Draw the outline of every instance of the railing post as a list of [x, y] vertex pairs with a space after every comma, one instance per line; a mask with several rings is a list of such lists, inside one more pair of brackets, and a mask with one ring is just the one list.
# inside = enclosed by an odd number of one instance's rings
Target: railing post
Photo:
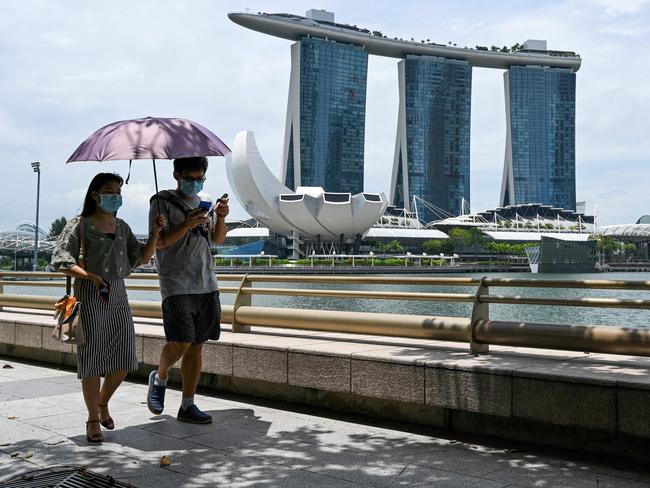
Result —
[[[0, 284], [0, 294], [1, 296], [4, 292], [4, 286], [1, 282]], [[1, 304], [0, 306], [0, 311], [4, 310], [3, 309], [3, 307]], [[4, 277], [0, 276], [0, 280], [4, 279]]]
[[235, 299], [233, 307], [232, 330], [233, 333], [241, 333], [250, 332], [250, 326], [242, 325], [237, 322], [237, 311], [239, 307], [244, 306], [251, 306], [251, 295], [247, 293], [241, 293], [242, 288], [251, 285], [249, 278], [248, 279], [249, 274], [245, 274], [239, 286]]
[[485, 283], [486, 277], [482, 277], [476, 291], [474, 301], [471, 319], [471, 328], [470, 351], [473, 354], [484, 354], [489, 352], [489, 345], [477, 343], [475, 340], [475, 328], [479, 320], [489, 320], [489, 303], [481, 303], [481, 297], [485, 295], [489, 295], [489, 288]]

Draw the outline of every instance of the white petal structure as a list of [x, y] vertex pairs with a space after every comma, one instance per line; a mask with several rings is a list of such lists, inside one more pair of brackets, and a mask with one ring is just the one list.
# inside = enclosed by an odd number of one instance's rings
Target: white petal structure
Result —
[[300, 187], [294, 192], [281, 183], [267, 167], [258, 151], [252, 131], [242, 131], [236, 136], [232, 152], [226, 158], [226, 164], [228, 179], [237, 199], [251, 216], [276, 233], [287, 234], [297, 230], [302, 236], [325, 240], [349, 239], [364, 233], [379, 219], [386, 209], [388, 202], [384, 193], [361, 193], [357, 194], [325, 192], [321, 187]]

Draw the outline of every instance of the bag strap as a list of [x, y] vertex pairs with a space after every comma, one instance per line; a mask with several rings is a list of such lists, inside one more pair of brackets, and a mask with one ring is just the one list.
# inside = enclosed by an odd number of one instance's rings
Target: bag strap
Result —
[[[167, 190], [163, 190], [150, 198], [150, 205], [154, 199], [158, 199], [158, 206], [160, 201], [161, 200], [169, 203], [182, 212], [184, 216], [188, 216], [186, 215], [193, 210], [187, 207], [177, 195], [171, 191]], [[208, 233], [200, 231], [201, 235], [205, 238], [210, 247], [210, 239]]]
[[[85, 268], [85, 249], [86, 245], [84, 217], [80, 215], [79, 232], [79, 239], [80, 243], [79, 252], [77, 263], [81, 268]], [[72, 278], [70, 275], [66, 275], [66, 295], [70, 296], [72, 292]]]
[[85, 249], [86, 245], [85, 226], [85, 218], [82, 216], [80, 219], [80, 223], [79, 227], [80, 231], [80, 244], [78, 260], [78, 264], [80, 267], [85, 269], [86, 265], [85, 260]]
[[181, 200], [177, 195], [172, 192], [168, 190], [162, 190], [157, 194], [150, 198], [150, 204], [153, 203], [154, 199], [158, 200], [158, 203], [161, 200], [169, 203], [173, 205], [185, 215], [191, 211]]

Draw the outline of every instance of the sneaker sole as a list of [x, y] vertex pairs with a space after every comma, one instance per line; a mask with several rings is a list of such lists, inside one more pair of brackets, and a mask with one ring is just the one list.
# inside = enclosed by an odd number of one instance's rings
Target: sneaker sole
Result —
[[154, 380], [154, 376], [156, 372], [157, 371], [152, 371], [149, 376], [148, 387], [147, 402], [147, 406], [150, 412], [156, 415], [161, 415], [163, 410], [158, 411], [152, 408], [149, 402], [149, 392], [151, 389], [152, 384]]
[[195, 424], [207, 424], [212, 423], [212, 419], [209, 419], [205, 421], [199, 421], [185, 418], [179, 417], [177, 417], [177, 421]]

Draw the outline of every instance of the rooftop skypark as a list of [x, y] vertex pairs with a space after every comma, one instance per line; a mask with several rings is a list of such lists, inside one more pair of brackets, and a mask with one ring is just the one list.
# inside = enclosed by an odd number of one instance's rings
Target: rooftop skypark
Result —
[[568, 68], [577, 71], [581, 64], [581, 57], [573, 51], [548, 50], [545, 45], [527, 42], [523, 44], [517, 43], [509, 47], [488, 46], [462, 47], [457, 46], [450, 41], [447, 45], [433, 42], [429, 39], [417, 41], [413, 37], [408, 40], [395, 37], [390, 38], [379, 31], [334, 22], [333, 14], [324, 11], [310, 10], [307, 17], [285, 13], [230, 13], [229, 17], [233, 22], [256, 31], [291, 40], [299, 40], [305, 36], [322, 37], [340, 42], [363, 45], [368, 54], [399, 58], [403, 58], [408, 54], [438, 56], [468, 61], [471, 66], [488, 68], [505, 69], [513, 65], [538, 65]]

